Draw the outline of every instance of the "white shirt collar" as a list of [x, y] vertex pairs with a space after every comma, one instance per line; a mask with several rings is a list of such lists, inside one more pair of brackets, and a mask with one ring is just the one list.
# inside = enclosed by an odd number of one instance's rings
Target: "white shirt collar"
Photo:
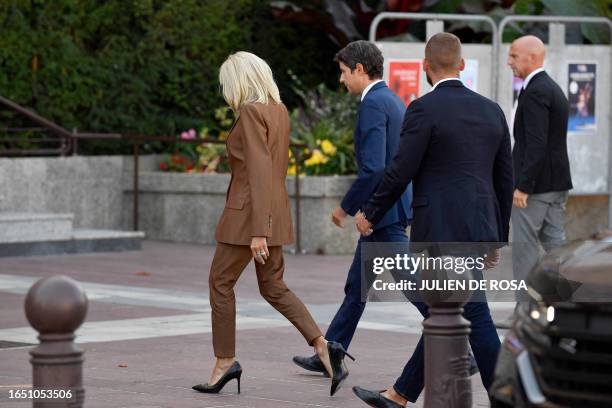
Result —
[[460, 81], [460, 79], [458, 78], [453, 77], [451, 78], [445, 78], [435, 83], [430, 92], [435, 90], [437, 86], [441, 83], [446, 81], [455, 80]]
[[522, 89], [525, 90], [528, 85], [528, 84], [533, 77], [537, 74], [544, 71], [544, 68], [540, 67], [530, 73], [525, 79], [522, 86]]
[[381, 79], [377, 80], [368, 85], [363, 91], [361, 97], [361, 101], [363, 101], [363, 100], [372, 87], [378, 83], [383, 81], [384, 80]]

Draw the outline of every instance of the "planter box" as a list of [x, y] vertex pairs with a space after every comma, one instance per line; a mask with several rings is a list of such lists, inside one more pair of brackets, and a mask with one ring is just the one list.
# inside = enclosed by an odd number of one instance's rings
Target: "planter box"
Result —
[[[145, 231], [148, 238], [178, 242], [189, 242], [207, 244], [214, 244], [214, 231], [225, 204], [225, 196], [230, 178], [229, 174], [188, 174], [157, 172], [153, 171], [140, 173], [140, 230]], [[350, 218], [346, 228], [340, 229], [331, 223], [330, 215], [352, 183], [354, 176], [301, 176], [300, 181], [301, 205], [301, 240], [302, 250], [307, 253], [342, 254], [353, 253], [358, 239], [358, 234]], [[131, 219], [132, 186], [129, 179], [125, 181], [126, 202], [124, 206], [124, 219]], [[292, 203], [294, 230], [296, 226], [294, 177], [287, 177], [287, 189]]]

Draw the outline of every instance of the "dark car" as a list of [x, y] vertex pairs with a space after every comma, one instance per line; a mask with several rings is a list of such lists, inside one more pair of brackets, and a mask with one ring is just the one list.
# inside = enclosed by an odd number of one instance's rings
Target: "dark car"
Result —
[[595, 240], [571, 244], [549, 254], [528, 276], [529, 298], [518, 307], [512, 327], [506, 335], [498, 360], [494, 381], [490, 393], [491, 407], [575, 407], [579, 408], [602, 407], [612, 407], [612, 244]]

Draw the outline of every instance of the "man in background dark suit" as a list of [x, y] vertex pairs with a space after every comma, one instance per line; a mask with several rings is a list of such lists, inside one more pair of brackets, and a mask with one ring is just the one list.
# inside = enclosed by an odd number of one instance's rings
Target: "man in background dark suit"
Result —
[[524, 80], [513, 115], [513, 134], [515, 142], [513, 150], [515, 188], [514, 193], [514, 209], [512, 213], [513, 240], [513, 270], [516, 279], [524, 279], [540, 259], [540, 243], [547, 252], [561, 245], [565, 239], [563, 220], [568, 193], [572, 186], [567, 148], [567, 127], [569, 111], [569, 103], [562, 90], [547, 74], [544, 70], [545, 47], [541, 40], [534, 36], [525, 36], [516, 40], [511, 44], [508, 61], [514, 75]]
[[[405, 110], [405, 106], [402, 100], [390, 90], [382, 79], [384, 59], [381, 52], [374, 44], [366, 41], [357, 41], [351, 43], [337, 53], [335, 59], [341, 71], [340, 82], [344, 84], [350, 93], [361, 96], [354, 135], [355, 152], [358, 166], [358, 175], [340, 204], [332, 213], [331, 220], [337, 226], [343, 228], [345, 218], [349, 215], [354, 216], [375, 190], [385, 169], [397, 151], [399, 143], [399, 137]], [[411, 186], [406, 184], [398, 194], [373, 227], [374, 232], [369, 236], [360, 238], [349, 270], [345, 287], [345, 298], [327, 330], [326, 339], [340, 342], [347, 350], [366, 305], [362, 298], [361, 255], [362, 242], [408, 242], [406, 229], [412, 216], [410, 206], [412, 193]], [[310, 371], [325, 372], [317, 355], [309, 357], [296, 356], [293, 360], [299, 366]], [[426, 308], [423, 303], [415, 303], [416, 307], [423, 312]]]
[[[358, 228], [362, 234], [369, 234], [372, 228], [397, 198], [409, 182], [413, 181], [413, 220], [411, 230], [411, 242], [507, 242], [508, 238], [513, 187], [509, 132], [503, 112], [497, 104], [466, 88], [459, 79], [459, 73], [464, 67], [459, 39], [452, 34], [442, 33], [433, 36], [426, 45], [423, 67], [429, 83], [434, 85], [432, 91], [411, 103], [406, 112], [398, 152], [388, 167], [378, 188], [356, 219]], [[470, 344], [478, 365], [485, 389], [491, 384], [500, 343], [486, 301], [466, 303], [463, 316], [471, 322]], [[412, 356], [394, 386], [381, 393], [354, 386], [354, 393], [372, 407], [403, 407], [408, 401], [415, 402], [424, 386], [424, 346], [422, 336]], [[484, 264], [488, 270], [499, 262], [499, 249], [492, 252]], [[474, 273], [476, 279], [483, 274], [477, 269]]]

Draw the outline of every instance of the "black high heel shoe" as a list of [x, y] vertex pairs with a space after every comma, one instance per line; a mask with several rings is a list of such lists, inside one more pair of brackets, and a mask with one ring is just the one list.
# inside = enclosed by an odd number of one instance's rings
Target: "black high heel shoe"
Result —
[[341, 344], [337, 342], [329, 341], [327, 345], [331, 367], [333, 372], [330, 393], [332, 397], [340, 387], [341, 383], [345, 380], [348, 375], [348, 370], [344, 362], [344, 356], [347, 356], [355, 362], [355, 358], [348, 353]]
[[228, 382], [233, 379], [237, 379], [238, 394], [240, 394], [240, 381], [242, 373], [242, 369], [238, 361], [235, 361], [219, 380], [214, 385], [204, 384], [199, 384], [192, 387], [195, 390], [204, 393], [219, 393]]

